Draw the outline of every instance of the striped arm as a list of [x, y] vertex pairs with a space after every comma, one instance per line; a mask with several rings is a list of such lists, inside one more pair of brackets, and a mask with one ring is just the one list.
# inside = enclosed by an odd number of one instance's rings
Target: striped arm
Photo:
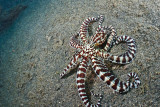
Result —
[[[111, 26], [107, 27], [104, 27], [98, 28], [95, 35], [93, 36], [92, 40], [95, 46], [102, 45], [106, 40], [107, 38], [107, 42], [105, 47], [103, 47], [105, 48], [100, 51], [108, 51], [110, 48], [112, 44], [114, 36], [116, 35], [116, 33], [115, 29]], [[107, 32], [111, 32], [110, 33], [108, 37]]]
[[[107, 83], [108, 86], [113, 89], [117, 92], [122, 93], [126, 92], [131, 88], [137, 88], [137, 87], [140, 83], [139, 79], [137, 75], [138, 74], [132, 73], [128, 74], [129, 79], [128, 79], [126, 83], [121, 81], [118, 79], [113, 75], [112, 74], [101, 60], [99, 60], [95, 57], [93, 55], [91, 59], [92, 61], [92, 66], [95, 72], [101, 80], [102, 80], [106, 83]], [[132, 83], [130, 83], [130, 79], [133, 78], [136, 80]]]
[[66, 72], [75, 67], [79, 61], [80, 61], [82, 56], [78, 53], [76, 54], [72, 57], [72, 58], [70, 62], [64, 70], [60, 75], [61, 79], [66, 73]]
[[[96, 35], [102, 28], [102, 26], [98, 27], [95, 33]], [[92, 38], [93, 41], [94, 36], [90, 37]]]
[[122, 42], [126, 42], [128, 46], [128, 51], [123, 54], [119, 55], [120, 56], [110, 55], [111, 56], [107, 59], [110, 61], [114, 63], [125, 64], [129, 63], [134, 59], [136, 52], [136, 45], [134, 39], [130, 38], [132, 37], [126, 36], [118, 36], [116, 39], [115, 44], [117, 45]]
[[99, 17], [99, 24], [94, 36], [91, 37], [91, 41], [94, 43], [98, 43], [96, 44], [94, 45], [100, 45], [104, 42], [106, 38], [105, 37], [107, 31], [106, 31], [102, 25], [104, 18], [104, 17], [105, 16], [101, 15], [97, 17]]
[[138, 85], [140, 85], [140, 81], [138, 75], [136, 73], [132, 72], [133, 73], [129, 73], [128, 76], [129, 77], [128, 81], [130, 81], [131, 78], [134, 78], [134, 82], [132, 83], [130, 83], [130, 88], [138, 88]]
[[[115, 30], [114, 27], [112, 27], [111, 25], [109, 26], [108, 29], [110, 29], [111, 30], [111, 34], [109, 36], [106, 45], [104, 48], [105, 51], [108, 51], [110, 48], [113, 41], [114, 36], [116, 36], [116, 31]], [[106, 29], [107, 29], [107, 28]]]
[[106, 32], [107, 34], [107, 30], [103, 29], [102, 29], [94, 35], [92, 39], [92, 41], [96, 47], [97, 46], [100, 45], [104, 43], [107, 37]]
[[95, 50], [96, 55], [94, 56], [101, 57], [107, 59], [111, 57], [113, 55], [105, 51], [100, 51], [96, 49]]
[[97, 16], [99, 17], [99, 23], [98, 28], [102, 28], [102, 24], [104, 20], [104, 16], [102, 15]]
[[87, 107], [94, 107], [92, 106], [97, 107], [101, 106], [100, 105], [100, 100], [97, 101], [99, 102], [95, 105], [90, 104], [90, 103], [87, 96], [85, 86], [85, 79], [87, 67], [88, 67], [87, 62], [85, 59], [83, 59], [79, 66], [77, 73], [77, 79], [76, 80], [78, 89], [79, 95], [81, 99], [85, 105]]
[[87, 41], [86, 37], [88, 29], [89, 22], [90, 23], [94, 21], [98, 21], [99, 20], [99, 16], [98, 18], [92, 17], [90, 19], [90, 17], [86, 19], [82, 24], [80, 28], [80, 37], [84, 44], [85, 43], [87, 42], [86, 39]]
[[104, 28], [102, 25], [102, 24], [104, 20], [104, 16], [103, 15], [99, 15], [98, 18], [99, 18], [99, 22], [98, 27], [95, 33], [97, 33], [103, 28]]
[[74, 48], [83, 49], [83, 46], [78, 39], [79, 34], [78, 33], [74, 35], [70, 38], [70, 46]]

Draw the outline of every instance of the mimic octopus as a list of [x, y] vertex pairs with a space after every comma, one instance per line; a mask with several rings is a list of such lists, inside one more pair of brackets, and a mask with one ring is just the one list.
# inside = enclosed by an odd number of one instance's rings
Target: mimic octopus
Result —
[[[127, 64], [131, 62], [134, 59], [136, 51], [136, 45], [134, 39], [128, 36], [117, 36], [116, 33], [115, 29], [111, 26], [106, 26], [108, 27], [102, 26], [103, 19], [105, 18], [101, 15], [97, 17], [90, 17], [85, 20], [82, 24], [80, 28], [80, 32], [74, 35], [70, 38], [70, 45], [77, 50], [75, 54], [73, 56], [70, 62], [66, 68], [64, 69], [63, 73], [60, 74], [61, 78], [66, 74], [66, 72], [74, 68], [78, 65], [77, 76], [76, 81], [78, 89], [78, 92], [81, 99], [86, 107], [92, 107], [96, 106], [97, 107], [101, 106], [100, 102], [102, 97], [101, 95], [96, 105], [90, 103], [87, 94], [86, 95], [85, 82], [87, 69], [90, 65], [93, 69], [93, 70], [99, 78], [105, 82], [108, 86], [117, 92], [122, 93], [129, 91], [129, 89], [133, 88], [137, 88], [140, 83], [140, 82], [139, 78], [137, 74], [133, 72], [128, 74], [128, 80], [125, 82], [121, 81], [112, 74], [105, 64], [101, 59], [108, 60], [114, 63], [123, 64]], [[124, 42], [127, 44], [128, 50], [124, 53], [120, 55], [113, 55], [108, 51], [115, 45], [117, 45], [122, 42]], [[90, 24], [94, 22], [99, 22], [98, 27], [94, 35], [89, 38], [89, 36], [87, 36], [89, 23]], [[131, 79], [135, 79], [132, 81], [131, 83]]]

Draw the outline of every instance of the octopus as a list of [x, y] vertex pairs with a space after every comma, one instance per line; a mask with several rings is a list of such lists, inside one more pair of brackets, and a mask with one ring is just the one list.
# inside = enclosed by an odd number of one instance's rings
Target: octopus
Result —
[[[137, 88], [139, 84], [140, 86], [140, 81], [138, 76], [135, 72], [128, 73], [128, 79], [124, 82], [115, 77], [107, 67], [107, 66], [104, 62], [104, 60], [107, 60], [113, 63], [123, 64], [127, 64], [131, 62], [135, 57], [136, 51], [136, 46], [135, 41], [134, 39], [130, 37], [125, 35], [121, 36], [117, 36], [116, 33], [115, 29], [110, 25], [111, 26], [102, 26], [103, 20], [104, 20], [104, 16], [102, 15], [97, 16], [99, 17], [90, 17], [85, 20], [82, 24], [78, 33], [73, 35], [70, 39], [70, 46], [76, 49], [76, 53], [73, 56], [70, 62], [64, 70], [60, 75], [61, 78], [65, 76], [67, 72], [74, 68], [78, 66], [77, 70], [76, 83], [78, 88], [78, 92], [81, 99], [86, 107], [97, 107], [102, 106], [100, 102], [102, 98], [102, 95], [98, 95], [100, 96], [96, 104], [92, 104], [89, 100], [85, 87], [86, 73], [87, 72], [89, 67], [93, 68], [92, 69], [99, 78], [111, 88], [115, 91], [119, 93], [124, 93], [128, 92], [131, 88]], [[118, 55], [114, 55], [110, 53], [110, 49], [115, 45], [117, 45], [121, 43], [126, 43], [128, 48], [126, 52], [122, 54]], [[98, 26], [94, 34], [90, 37], [87, 35], [88, 31], [88, 26], [94, 22], [98, 22]]]

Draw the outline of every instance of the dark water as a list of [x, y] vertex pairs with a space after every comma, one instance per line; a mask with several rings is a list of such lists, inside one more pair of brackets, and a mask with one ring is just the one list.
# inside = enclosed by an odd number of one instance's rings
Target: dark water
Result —
[[[21, 55], [18, 53], [22, 53], [31, 49], [31, 47], [33, 43], [29, 40], [24, 42], [24, 39], [26, 39], [24, 35], [25, 35], [27, 31], [23, 30], [26, 32], [20, 31], [21, 35], [16, 32], [18, 32], [17, 28], [18, 29], [22, 28], [19, 26], [25, 26], [25, 25], [21, 23], [26, 15], [32, 14], [26, 11], [31, 11], [35, 9], [38, 3], [40, 3], [40, 0], [39, 2], [35, 0], [36, 1], [30, 0], [0, 0], [0, 106], [3, 107], [7, 107], [11, 106], [13, 102], [15, 102], [17, 96], [18, 99], [19, 93], [18, 95], [19, 91], [17, 89], [17, 80], [14, 78], [17, 78], [18, 75], [16, 73], [18, 69], [17, 69], [19, 65], [14, 66], [15, 62], [17, 62], [21, 64], [21, 61], [16, 59], [17, 58]], [[20, 48], [24, 47], [23, 48], [23, 49]]]

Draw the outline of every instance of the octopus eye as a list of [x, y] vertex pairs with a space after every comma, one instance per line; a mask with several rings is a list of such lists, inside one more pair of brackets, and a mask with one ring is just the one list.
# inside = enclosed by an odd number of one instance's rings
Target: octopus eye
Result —
[[100, 45], [99, 43], [95, 43], [94, 46], [96, 47]]

